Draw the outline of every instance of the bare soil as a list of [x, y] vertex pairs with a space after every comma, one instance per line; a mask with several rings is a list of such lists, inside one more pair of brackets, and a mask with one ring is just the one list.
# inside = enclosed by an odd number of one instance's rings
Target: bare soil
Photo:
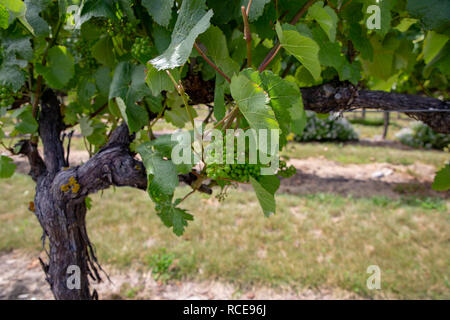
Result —
[[[100, 299], [131, 299], [173, 300], [240, 299], [244, 300], [259, 299], [288, 299], [292, 300], [303, 299], [361, 299], [361, 297], [338, 288], [325, 288], [313, 290], [307, 288], [297, 291], [286, 289], [280, 289], [276, 290], [262, 287], [240, 290], [232, 284], [213, 281], [188, 281], [170, 282], [166, 284], [155, 281], [150, 271], [145, 273], [134, 270], [127, 270], [125, 274], [108, 266], [104, 266], [104, 270], [108, 270], [111, 282], [106, 281], [92, 286], [98, 290]], [[0, 253], [0, 300], [48, 300], [53, 298], [38, 259], [35, 255], [16, 250], [8, 253]]]

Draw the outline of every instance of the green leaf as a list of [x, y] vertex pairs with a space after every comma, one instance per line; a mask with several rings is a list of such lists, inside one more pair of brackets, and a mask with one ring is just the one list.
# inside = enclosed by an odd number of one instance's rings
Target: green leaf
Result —
[[318, 43], [320, 43], [319, 58], [320, 62], [322, 65], [335, 68], [338, 73], [341, 73], [343, 68], [347, 61], [343, 54], [341, 53], [341, 49], [342, 49], [341, 45], [337, 42], [332, 43], [327, 37], [323, 30], [317, 27], [313, 29], [314, 40]]
[[173, 231], [177, 236], [181, 236], [184, 232], [185, 228], [188, 224], [188, 221], [193, 221], [193, 216], [186, 211], [185, 209], [177, 208], [175, 203], [173, 204], [169, 202], [164, 203], [156, 205], [156, 210], [158, 215], [166, 227], [173, 227]]
[[16, 168], [16, 166], [11, 158], [4, 156], [0, 156], [0, 178], [9, 178], [13, 175]]
[[7, 29], [9, 25], [9, 13], [5, 6], [1, 4], [0, 5], [0, 28]]
[[47, 83], [52, 87], [56, 89], [61, 89], [65, 87], [74, 75], [75, 70], [74, 65], [74, 59], [70, 52], [63, 46], [56, 46], [51, 48], [48, 52], [47, 65], [45, 66], [40, 65], [36, 65], [36, 71], [43, 76]]
[[9, 38], [2, 41], [2, 45], [4, 49], [4, 59], [2, 65], [5, 66], [19, 66], [20, 68], [24, 68], [28, 65], [28, 61], [33, 60], [33, 51], [29, 37], [22, 37], [18, 38]]
[[436, 67], [445, 75], [449, 77], [450, 77], [450, 42], [448, 42], [445, 46], [430, 63], [426, 65], [423, 72], [425, 77], [429, 76], [433, 68]]
[[371, 37], [370, 42], [373, 48], [374, 52], [372, 61], [362, 60], [362, 65], [365, 72], [368, 75], [374, 76], [380, 79], [385, 80], [389, 79], [393, 74], [394, 53], [397, 48], [398, 44], [391, 45], [386, 38], [383, 42], [377, 35]]
[[349, 36], [354, 46], [360, 53], [363, 59], [370, 60], [374, 59], [373, 58], [373, 49], [369, 40], [367, 37], [367, 35], [363, 29], [360, 24], [351, 24], [349, 30]]
[[215, 84], [214, 99], [214, 116], [218, 122], [224, 118], [226, 112], [225, 101], [225, 93], [224, 88], [226, 84], [225, 83], [225, 79], [222, 77], [217, 73], [216, 76]]
[[15, 111], [12, 115], [12, 117], [20, 121], [16, 124], [15, 128], [19, 133], [24, 134], [32, 134], [38, 131], [38, 124], [32, 113], [32, 109], [31, 105], [27, 105], [27, 106], [21, 108]]
[[109, 67], [113, 67], [115, 63], [114, 46], [110, 37], [104, 37], [97, 41], [96, 44], [91, 48], [92, 55], [99, 63]]
[[148, 123], [148, 114], [144, 107], [138, 105], [134, 103], [125, 104], [124, 100], [117, 96], [116, 101], [120, 111], [123, 118], [126, 122], [131, 132], [136, 132], [140, 130], [144, 126]]
[[414, 24], [418, 21], [417, 19], [407, 18], [403, 18], [400, 22], [394, 29], [396, 29], [400, 31], [401, 32], [405, 32]]
[[164, 134], [153, 140], [148, 143], [148, 146], [151, 146], [162, 154], [162, 156], [167, 158], [170, 159], [171, 157], [172, 149], [178, 144], [177, 141], [173, 141], [172, 138], [172, 134]]
[[26, 15], [25, 14], [26, 19], [33, 29], [36, 36], [44, 36], [49, 34], [49, 26], [45, 20], [41, 18], [40, 14], [43, 10], [47, 9], [48, 4], [48, 0], [25, 0], [25, 4], [27, 8]]
[[179, 182], [176, 166], [171, 160], [165, 160], [159, 151], [153, 151], [152, 146], [148, 141], [138, 146], [137, 149], [142, 158], [149, 178], [149, 182], [147, 191], [154, 202], [158, 203], [168, 201], [172, 198], [175, 188], [178, 186]]
[[433, 183], [432, 185], [432, 189], [438, 191], [446, 191], [450, 189], [450, 163], [446, 164], [444, 168], [443, 168], [437, 172]]
[[110, 74], [111, 70], [107, 67], [101, 67], [95, 72], [94, 76], [96, 84], [98, 90], [102, 96], [107, 97], [109, 96], [109, 91], [112, 79]]
[[440, 33], [450, 34], [450, 1], [434, 0], [429, 0], [425, 1], [421, 0], [408, 0], [406, 8], [413, 17], [420, 19], [426, 30], [433, 30]]
[[[153, 96], [157, 96], [163, 91], [172, 91], [175, 89], [173, 83], [166, 72], [167, 71], [159, 71], [155, 68], [149, 63], [146, 67], [146, 71], [147, 75], [146, 78], [146, 82], [151, 91]], [[180, 80], [180, 76], [179, 71], [176, 69], [171, 71], [172, 75], [177, 82]]]
[[0, 84], [5, 86], [9, 86], [10, 87], [15, 91], [19, 90], [24, 84], [25, 82], [25, 76], [22, 70], [16, 65], [11, 66], [7, 65], [2, 65], [0, 68]]
[[449, 39], [449, 37], [445, 35], [439, 34], [433, 31], [429, 31], [424, 41], [423, 51], [424, 59], [425, 63], [427, 64], [431, 62], [437, 55], [445, 45]]
[[206, 11], [205, 0], [185, 0], [182, 3], [174, 29], [172, 33], [171, 42], [169, 46], [163, 54], [149, 61], [159, 70], [170, 69], [183, 65], [187, 60], [192, 50], [195, 41], [198, 35], [206, 31], [210, 25], [210, 20], [213, 14], [212, 10]]
[[19, 20], [34, 36], [34, 31], [32, 27], [28, 22], [26, 18], [27, 9], [26, 5], [23, 1], [19, 0], [0, 0], [0, 5], [4, 6], [5, 8], [9, 10], [9, 18], [10, 20], [19, 19]]
[[352, 63], [349, 63], [346, 59], [344, 66], [343, 66], [341, 71], [339, 74], [340, 80], [343, 81], [347, 80], [354, 84], [355, 85], [357, 85], [361, 78], [361, 67], [359, 61], [356, 61]]
[[328, 6], [324, 6], [323, 1], [318, 1], [311, 6], [308, 10], [308, 17], [317, 21], [322, 29], [326, 32], [331, 42], [334, 42], [336, 37], [336, 29], [337, 23], [339, 19], [333, 9]]
[[[253, 0], [251, 6], [250, 5], [249, 17], [249, 21], [252, 22], [256, 20], [263, 14], [265, 5], [271, 1], [269, 0]], [[245, 8], [247, 8], [249, 0], [241, 0], [241, 6], [245, 6]]]
[[[232, 95], [239, 107], [239, 109], [246, 119], [252, 129], [258, 130], [261, 129], [280, 129], [273, 111], [268, 105], [270, 101], [268, 94], [257, 84], [262, 81], [259, 79], [251, 79], [242, 72], [241, 74], [233, 76], [230, 87]], [[257, 77], [257, 73], [255, 72], [252, 74]]]
[[301, 35], [298, 31], [294, 30], [283, 30], [280, 24], [277, 22], [276, 28], [277, 34], [280, 40], [281, 46], [285, 48], [289, 53], [297, 58], [313, 76], [317, 80], [320, 78], [321, 68], [318, 55], [319, 51], [319, 46], [315, 41], [308, 37]]
[[145, 65], [139, 65], [134, 67], [131, 76], [131, 81], [129, 89], [126, 96], [126, 100], [127, 104], [135, 103], [143, 99], [142, 98], [151, 94], [150, 90], [146, 83]]
[[92, 125], [92, 120], [89, 119], [89, 117], [81, 117], [83, 118], [79, 119], [79, 123], [81, 131], [81, 134], [85, 137], [87, 137], [93, 134], [94, 130], [93, 126]]
[[142, 4], [147, 10], [149, 14], [153, 17], [154, 21], [163, 26], [166, 27], [168, 26], [172, 15], [172, 8], [175, 0], [142, 0]]
[[212, 60], [227, 76], [231, 77], [239, 72], [240, 67], [237, 62], [230, 58], [228, 50], [227, 43], [225, 36], [221, 29], [215, 26], [211, 26], [206, 32], [199, 36], [199, 40], [206, 48], [206, 53]]
[[[282, 133], [281, 137], [284, 142], [280, 144], [283, 145], [287, 142], [286, 138], [291, 131], [291, 124], [295, 121], [299, 121], [303, 114], [303, 105], [301, 93], [297, 85], [282, 78], [274, 74], [270, 71], [265, 71], [260, 75], [262, 82], [262, 86], [268, 94], [270, 98], [270, 104], [274, 112]], [[295, 126], [292, 128], [297, 134]]]
[[116, 97], [122, 97], [124, 100], [127, 95], [129, 88], [129, 82], [130, 84], [133, 68], [130, 62], [120, 62], [116, 67], [109, 91], [109, 99], [112, 99]]
[[272, 175], [260, 176], [259, 181], [250, 176], [250, 180], [265, 216], [269, 216], [276, 213], [276, 205], [275, 198], [274, 194], [278, 189], [280, 185], [280, 181], [277, 176]]
[[93, 0], [83, 1], [83, 6], [81, 11], [79, 24], [77, 27], [94, 17], [103, 17], [113, 19], [117, 18], [115, 14], [114, 3], [116, 1]]

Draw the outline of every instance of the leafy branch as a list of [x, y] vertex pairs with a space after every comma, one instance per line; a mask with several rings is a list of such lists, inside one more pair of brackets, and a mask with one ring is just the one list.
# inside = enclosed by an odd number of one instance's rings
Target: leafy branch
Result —
[[[281, 47], [281, 43], [277, 43], [269, 52], [263, 60], [257, 70], [261, 72], [265, 70], [270, 63], [275, 57], [278, 53]], [[309, 8], [315, 1], [316, 0], [310, 0], [298, 11], [290, 22], [291, 25], [295, 25], [299, 20], [306, 12]]]

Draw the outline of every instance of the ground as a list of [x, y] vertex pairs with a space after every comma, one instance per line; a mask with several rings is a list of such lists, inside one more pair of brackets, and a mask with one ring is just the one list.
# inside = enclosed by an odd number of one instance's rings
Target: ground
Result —
[[[358, 143], [346, 144], [290, 143], [285, 154], [299, 171], [293, 178], [284, 180], [277, 195], [277, 215], [264, 219], [254, 195], [246, 184], [229, 191], [226, 201], [221, 203], [213, 196], [195, 195], [183, 205], [196, 217], [183, 236], [177, 237], [163, 225], [155, 214], [152, 203], [144, 192], [127, 188], [106, 191], [92, 196], [92, 207], [88, 213], [88, 229], [103, 267], [110, 275], [112, 284], [106, 280], [98, 289], [101, 298], [185, 299], [290, 299], [409, 298], [450, 299], [450, 244], [449, 193], [433, 192], [430, 187], [435, 171], [449, 159], [448, 152], [413, 150], [392, 141], [381, 141], [376, 137], [383, 129], [356, 125], [364, 140]], [[46, 258], [39, 240], [41, 232], [36, 219], [26, 208], [33, 197], [33, 182], [26, 174], [27, 166], [23, 159], [15, 158], [20, 170], [11, 178], [0, 181], [0, 299], [52, 298], [36, 257]], [[378, 265], [382, 272], [382, 290], [368, 290], [366, 285], [368, 265]], [[81, 150], [82, 139], [75, 138], [71, 159], [73, 164], [85, 161], [88, 155]], [[390, 133], [390, 137], [407, 122], [402, 119], [395, 122]], [[185, 195], [189, 189], [183, 186], [178, 195]], [[172, 129], [161, 124], [160, 130]]]

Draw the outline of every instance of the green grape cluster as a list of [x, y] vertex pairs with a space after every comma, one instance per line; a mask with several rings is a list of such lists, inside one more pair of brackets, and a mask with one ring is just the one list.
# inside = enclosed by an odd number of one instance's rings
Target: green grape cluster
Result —
[[5, 86], [0, 86], [0, 107], [8, 107], [13, 104], [15, 100], [14, 95], [14, 94], [11, 89]]
[[[234, 160], [235, 164], [226, 164], [226, 147], [224, 143], [223, 152], [223, 162], [222, 164], [215, 162], [207, 164], [206, 171], [208, 177], [215, 180], [222, 180], [225, 182], [232, 182], [247, 183], [250, 181], [250, 177], [256, 178], [261, 175], [261, 168], [268, 166], [259, 163], [253, 164], [248, 164], [248, 156], [246, 153], [246, 160], [244, 164], [238, 164], [237, 161], [238, 157], [236, 145], [234, 151]], [[214, 151], [212, 153], [213, 158], [215, 156]]]
[[81, 65], [86, 68], [90, 70], [95, 69], [99, 66], [96, 60], [92, 55], [91, 51], [90, 50], [90, 46], [88, 41], [83, 39], [80, 39], [73, 44], [73, 49], [80, 58], [79, 63]]
[[133, 57], [142, 63], [145, 63], [152, 58], [152, 49], [150, 40], [147, 36], [146, 38], [137, 38], [134, 43], [131, 50]]
[[136, 25], [124, 19], [118, 20], [119, 21], [114, 21], [110, 19], [109, 18], [106, 24], [106, 30], [108, 35], [112, 37], [114, 36], [121, 35], [128, 39], [133, 39], [135, 36], [137, 31], [136, 30]]
[[289, 178], [296, 174], [296, 168], [292, 165], [288, 167], [286, 161], [280, 160], [279, 165], [278, 175], [284, 178]]

